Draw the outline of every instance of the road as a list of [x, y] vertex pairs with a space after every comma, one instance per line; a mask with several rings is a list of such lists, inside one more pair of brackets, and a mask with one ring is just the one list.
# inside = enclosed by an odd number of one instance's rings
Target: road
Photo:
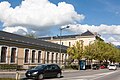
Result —
[[[109, 71], [111, 70], [105, 70], [107, 69], [103, 70], [93, 70], [83, 71], [79, 71], [67, 73], [63, 73], [64, 77], [59, 79], [58, 78], [54, 79], [50, 79], [53, 80], [120, 80], [120, 70], [112, 71], [114, 70]], [[49, 79], [44, 79], [47, 80]]]
[[[120, 69], [119, 69], [115, 71], [106, 69], [102, 69], [100, 70], [87, 70], [73, 71], [64, 71], [63, 73], [63, 77], [61, 78], [57, 78], [43, 79], [46, 80], [120, 80]], [[8, 74], [6, 73], [0, 73], [0, 77], [10, 77], [15, 78], [15, 72], [12, 73], [12, 72]], [[22, 80], [25, 76], [22, 72], [21, 75]]]

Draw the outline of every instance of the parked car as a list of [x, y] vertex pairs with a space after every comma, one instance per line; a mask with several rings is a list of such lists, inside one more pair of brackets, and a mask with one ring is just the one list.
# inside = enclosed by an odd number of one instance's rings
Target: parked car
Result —
[[106, 66], [102, 65], [101, 64], [100, 69], [105, 69], [105, 67]]
[[99, 64], [93, 64], [92, 67], [93, 70], [98, 70], [99, 68]]
[[117, 66], [114, 64], [110, 64], [109, 66], [108, 64], [108, 69], [111, 70], [117, 70]]
[[62, 72], [60, 68], [57, 64], [41, 64], [43, 65], [39, 65], [32, 69], [28, 70], [25, 74], [27, 78], [40, 79], [42, 79], [46, 77], [56, 77], [60, 78], [62, 74]]

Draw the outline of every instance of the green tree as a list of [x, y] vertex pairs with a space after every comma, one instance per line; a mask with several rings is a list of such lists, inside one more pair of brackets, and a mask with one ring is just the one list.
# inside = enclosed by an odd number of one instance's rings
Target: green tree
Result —
[[24, 36], [31, 38], [37, 38], [35, 34], [33, 33], [28, 33]]
[[120, 60], [120, 50], [118, 49], [113, 45], [109, 43], [105, 43], [104, 41], [96, 40], [94, 43], [89, 45], [85, 47], [84, 54], [86, 59], [90, 60], [95, 59], [95, 60], [99, 60], [100, 62], [105, 61], [107, 62], [109, 60], [111, 62], [119, 62]]
[[70, 55], [71, 59], [75, 59], [73, 60], [77, 59], [78, 63], [78, 69], [80, 69], [79, 62], [83, 57], [83, 41], [79, 42], [78, 40], [76, 43], [77, 44], [75, 44], [71, 47], [67, 49], [67, 53]]

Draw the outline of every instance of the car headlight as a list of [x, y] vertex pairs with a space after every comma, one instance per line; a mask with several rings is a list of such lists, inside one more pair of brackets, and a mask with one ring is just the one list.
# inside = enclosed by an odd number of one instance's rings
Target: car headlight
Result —
[[34, 75], [38, 73], [39, 72], [33, 72]]

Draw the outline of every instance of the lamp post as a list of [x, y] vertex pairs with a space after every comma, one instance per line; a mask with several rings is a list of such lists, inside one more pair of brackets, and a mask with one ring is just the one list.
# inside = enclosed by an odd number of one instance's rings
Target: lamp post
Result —
[[63, 30], [70, 27], [71, 26], [67, 26], [63, 28], [60, 28], [60, 50], [59, 61], [59, 66], [61, 62], [61, 51], [62, 53], [61, 48], [61, 42], [62, 30]]

